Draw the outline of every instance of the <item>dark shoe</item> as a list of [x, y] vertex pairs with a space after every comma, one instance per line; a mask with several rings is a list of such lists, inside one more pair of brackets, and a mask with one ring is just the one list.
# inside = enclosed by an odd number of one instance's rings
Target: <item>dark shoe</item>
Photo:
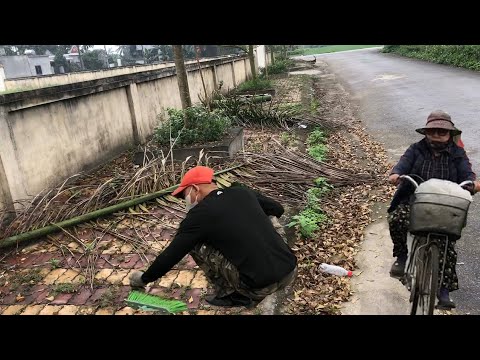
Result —
[[450, 310], [456, 307], [455, 303], [449, 299], [449, 293], [448, 289], [442, 287], [439, 292], [438, 298], [439, 300], [437, 305], [436, 308], [442, 310]]
[[252, 305], [252, 301], [251, 299], [236, 292], [221, 298], [214, 296], [205, 298], [209, 304], [216, 306], [230, 307], [243, 306], [248, 307]]
[[406, 259], [398, 258], [397, 259], [392, 266], [390, 272], [390, 276], [394, 278], [401, 279], [404, 275], [405, 266], [406, 262]]

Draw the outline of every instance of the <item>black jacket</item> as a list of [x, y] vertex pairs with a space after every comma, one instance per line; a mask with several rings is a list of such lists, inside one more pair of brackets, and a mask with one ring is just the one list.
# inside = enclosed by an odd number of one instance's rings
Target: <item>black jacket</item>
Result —
[[269, 219], [269, 215], [280, 217], [284, 211], [283, 207], [277, 202], [246, 187], [230, 187], [232, 188], [214, 190], [197, 205], [188, 212], [186, 217], [181, 223], [178, 231], [169, 246], [159, 255], [142, 277], [143, 282], [151, 282], [162, 276], [167, 272], [197, 245], [204, 243], [209, 245], [221, 252], [239, 270], [241, 281], [253, 288], [261, 288], [279, 281], [291, 272], [296, 267], [296, 257], [277, 232]]
[[[396, 166], [392, 169], [391, 174], [408, 175], [420, 175], [422, 167], [427, 156], [432, 156], [432, 151], [425, 138], [420, 141], [411, 145], [402, 156]], [[448, 149], [449, 164], [449, 178], [443, 180], [449, 180], [456, 183], [460, 183], [466, 180], [470, 180], [474, 181], [476, 177], [468, 157], [464, 149], [451, 142]], [[409, 197], [415, 189], [408, 181], [401, 182], [393, 198], [388, 212], [392, 211], [401, 203], [407, 202]], [[430, 179], [422, 179], [425, 181]]]

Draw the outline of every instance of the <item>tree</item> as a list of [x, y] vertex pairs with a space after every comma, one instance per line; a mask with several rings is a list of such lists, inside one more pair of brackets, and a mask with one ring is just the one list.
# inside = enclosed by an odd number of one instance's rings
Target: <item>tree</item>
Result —
[[84, 52], [82, 55], [83, 62], [84, 64], [84, 68], [87, 70], [100, 70], [104, 68], [105, 66], [105, 62], [100, 58], [102, 57], [103, 59], [103, 50], [99, 50], [97, 48], [96, 50]]
[[253, 45], [248, 45], [248, 53], [250, 64], [253, 81], [254, 80], [256, 79], [256, 72], [255, 61], [254, 56]]
[[147, 64], [151, 64], [151, 63], [160, 61], [160, 53], [158, 48], [156, 47], [155, 47], [151, 49], [145, 49], [144, 51], [144, 55], [145, 63]]
[[275, 59], [274, 54], [276, 47], [275, 45], [269, 45], [268, 48], [270, 52], [271, 60], [271, 64], [272, 66], [275, 62]]
[[119, 56], [121, 60], [122, 65], [131, 65], [135, 64], [138, 58], [137, 56], [136, 45], [119, 45], [117, 51]]
[[170, 45], [158, 45], [159, 50], [161, 53], [161, 57], [162, 61], [172, 61], [173, 59], [173, 47]]
[[[182, 106], [183, 110], [192, 106], [189, 90], [187, 74], [185, 66], [182, 45], [173, 45], [173, 51], [176, 70], [178, 84]], [[185, 127], [188, 128], [190, 127], [190, 120], [185, 116]]]
[[66, 72], [70, 72], [70, 66], [69, 64], [63, 55], [63, 53], [61, 52], [57, 52], [54, 59], [54, 63], [55, 73], [59, 73], [60, 71], [60, 67], [63, 67], [63, 71]]

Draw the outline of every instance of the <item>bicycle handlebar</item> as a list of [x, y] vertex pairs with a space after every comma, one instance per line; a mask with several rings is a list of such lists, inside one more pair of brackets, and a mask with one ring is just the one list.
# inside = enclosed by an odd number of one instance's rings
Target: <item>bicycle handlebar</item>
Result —
[[406, 179], [412, 183], [415, 187], [416, 188], [418, 188], [419, 185], [418, 184], [413, 178], [408, 175], [400, 175], [399, 178], [402, 179]]
[[468, 180], [464, 181], [458, 185], [462, 187], [468, 184], [475, 185], [475, 183], [471, 180]]
[[[419, 185], [418, 184], [413, 178], [408, 175], [400, 175], [399, 178], [402, 179], [406, 179], [412, 183], [415, 187], [416, 188], [418, 188]], [[470, 184], [471, 185], [475, 185], [473, 181], [471, 180], [466, 180], [459, 184], [459, 186], [463, 188], [463, 186]]]

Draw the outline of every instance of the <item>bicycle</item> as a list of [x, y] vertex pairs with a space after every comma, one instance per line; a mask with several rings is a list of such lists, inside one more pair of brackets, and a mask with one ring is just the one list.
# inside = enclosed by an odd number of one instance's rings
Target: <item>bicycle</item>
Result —
[[[462, 197], [438, 192], [420, 192], [418, 183], [410, 176], [404, 174], [399, 178], [407, 180], [415, 186], [414, 199], [411, 204], [409, 232], [413, 237], [409, 251], [404, 275], [400, 280], [410, 292], [411, 315], [433, 315], [436, 299], [439, 289], [439, 285], [443, 280], [448, 245], [448, 241], [455, 241], [460, 238], [462, 229], [466, 226], [467, 214], [471, 201]], [[442, 269], [439, 269], [440, 259], [440, 247], [444, 247]], [[456, 185], [462, 188], [469, 184], [474, 185], [473, 181], [468, 180]]]

